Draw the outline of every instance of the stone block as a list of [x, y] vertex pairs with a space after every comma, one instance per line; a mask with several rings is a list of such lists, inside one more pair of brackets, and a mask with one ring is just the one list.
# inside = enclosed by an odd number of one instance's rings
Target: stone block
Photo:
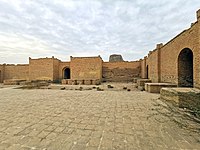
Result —
[[27, 80], [15, 79], [7, 79], [9, 80], [4, 80], [3, 83], [5, 85], [19, 85], [21, 81], [22, 82], [26, 81]]
[[92, 81], [92, 85], [99, 85], [100, 84], [100, 80], [96, 79], [97, 80], [90, 80]]
[[77, 80], [76, 84], [79, 85], [84, 85], [84, 80]]
[[141, 78], [133, 78], [133, 83], [137, 83], [137, 80]]
[[28, 84], [31, 84], [31, 81], [23, 81], [19, 83], [21, 86], [24, 86]]
[[145, 83], [145, 91], [152, 93], [160, 93], [160, 90], [163, 88], [168, 88], [177, 87], [177, 85], [176, 84], [168, 83]]
[[170, 101], [180, 107], [192, 109], [196, 109], [200, 110], [200, 90], [195, 88], [162, 88], [160, 94], [161, 99], [163, 99], [169, 101]]
[[137, 88], [142, 91], [145, 89], [145, 83], [151, 83], [151, 80], [149, 79], [137, 79]]
[[72, 85], [77, 85], [77, 80], [72, 80]]
[[91, 85], [92, 83], [92, 81], [90, 80], [84, 80], [84, 84], [87, 85]]
[[140, 86], [145, 86], [145, 83], [151, 83], [151, 80], [149, 79], [137, 79], [137, 85]]
[[65, 79], [64, 79], [60, 82], [65, 85], [66, 84], [68, 84], [67, 80]]
[[70, 80], [72, 79], [68, 80], [68, 85], [72, 85], [72, 80]]

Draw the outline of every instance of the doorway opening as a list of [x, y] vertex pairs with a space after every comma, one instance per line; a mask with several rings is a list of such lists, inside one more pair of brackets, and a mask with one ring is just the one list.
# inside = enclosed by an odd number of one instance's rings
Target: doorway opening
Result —
[[64, 71], [64, 79], [70, 79], [70, 68], [65, 68]]
[[178, 86], [181, 87], [193, 87], [193, 54], [192, 50], [188, 49], [190, 48], [186, 48], [184, 49], [180, 52], [180, 53], [178, 57]]

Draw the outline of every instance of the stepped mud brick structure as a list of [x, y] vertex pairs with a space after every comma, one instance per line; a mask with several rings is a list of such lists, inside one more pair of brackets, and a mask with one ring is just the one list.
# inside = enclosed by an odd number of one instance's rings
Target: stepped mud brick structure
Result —
[[117, 54], [112, 54], [114, 55], [110, 55], [109, 60], [109, 62], [123, 62], [124, 61], [121, 55]]
[[[198, 20], [194, 23], [192, 23], [190, 28], [185, 30], [171, 40], [165, 44], [157, 44], [155, 49], [149, 52], [149, 55], [138, 61], [134, 61], [128, 62], [124, 61], [120, 55], [113, 55], [110, 62], [103, 62], [100, 56], [94, 57], [71, 57], [71, 60], [68, 62], [63, 62], [55, 57], [49, 58], [43, 58], [35, 59], [29, 58], [29, 64], [21, 65], [0, 64], [0, 82], [11, 80], [48, 80], [57, 82], [61, 82], [66, 84], [70, 83], [79, 84], [92, 84], [103, 81], [133, 81], [134, 78], [139, 78], [150, 79], [154, 83], [170, 83], [175, 84], [181, 87], [191, 87], [200, 88], [200, 19], [200, 10], [198, 10], [196, 15]], [[64, 79], [65, 81], [61, 81]]]

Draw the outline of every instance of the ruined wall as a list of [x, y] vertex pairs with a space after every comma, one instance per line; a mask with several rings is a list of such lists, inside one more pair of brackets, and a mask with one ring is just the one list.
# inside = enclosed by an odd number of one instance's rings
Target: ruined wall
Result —
[[29, 62], [29, 76], [30, 80], [49, 80], [53, 81], [54, 77], [53, 76], [53, 59], [55, 58], [47, 58], [31, 59], [30, 57]]
[[71, 71], [71, 79], [79, 80], [83, 80], [100, 79], [101, 81], [102, 77], [102, 62], [103, 62], [100, 56], [98, 57], [71, 57], [70, 67]]
[[59, 80], [64, 79], [64, 69], [66, 68], [70, 68], [70, 62], [60, 62], [59, 65]]
[[141, 62], [139, 61], [136, 61], [132, 62], [104, 62], [103, 65], [103, 80], [106, 81], [113, 81], [117, 82], [128, 81], [132, 81], [134, 77], [140, 77], [141, 75]]
[[18, 65], [14, 65], [10, 64], [9, 65], [5, 65], [4, 68], [4, 75], [3, 80], [12, 79], [17, 79], [28, 80], [29, 78], [29, 66], [28, 64], [22, 65], [23, 64]]

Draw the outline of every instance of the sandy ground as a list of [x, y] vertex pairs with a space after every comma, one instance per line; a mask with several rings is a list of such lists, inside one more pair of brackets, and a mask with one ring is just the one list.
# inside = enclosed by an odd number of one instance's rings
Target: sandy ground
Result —
[[[75, 86], [66, 86], [64, 90], [59, 89], [65, 87], [61, 85], [52, 85], [47, 89], [35, 89], [29, 90], [23, 89], [15, 89], [11, 86], [0, 86], [0, 150], [29, 150], [33, 149], [48, 150], [85, 150], [102, 150], [106, 149], [109, 150], [113, 149], [118, 150], [130, 150], [139, 149], [146, 150], [192, 149], [200, 149], [200, 141], [199, 124], [194, 121], [187, 112], [159, 99], [159, 94], [152, 94], [135, 89], [135, 85], [131, 83], [106, 83], [97, 87], [105, 90], [103, 91], [96, 91], [97, 86], [86, 86], [81, 85]], [[112, 85], [114, 88], [107, 88], [108, 84]], [[74, 89], [79, 89], [83, 87], [82, 91]], [[124, 87], [132, 91], [127, 91]]]

